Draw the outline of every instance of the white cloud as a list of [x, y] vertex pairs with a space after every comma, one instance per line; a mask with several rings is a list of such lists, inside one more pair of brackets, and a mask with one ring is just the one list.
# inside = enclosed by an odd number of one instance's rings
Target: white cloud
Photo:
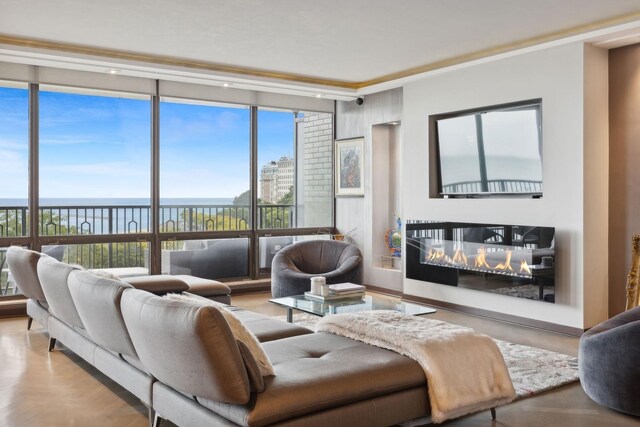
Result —
[[0, 149], [0, 198], [23, 198], [27, 196], [28, 188], [28, 172], [26, 155], [16, 151]]
[[0, 149], [3, 149], [15, 151], [26, 151], [28, 148], [28, 141], [20, 142], [12, 140], [0, 138]]
[[80, 164], [41, 166], [41, 175], [45, 178], [47, 174], [61, 174], [90, 176], [101, 175], [116, 177], [119, 176], [134, 177], [149, 176], [149, 171], [127, 162], [108, 162], [106, 163]]
[[63, 136], [56, 138], [45, 138], [40, 140], [40, 144], [45, 145], [68, 145], [87, 144], [91, 142], [91, 140], [87, 138], [78, 137], [74, 136]]

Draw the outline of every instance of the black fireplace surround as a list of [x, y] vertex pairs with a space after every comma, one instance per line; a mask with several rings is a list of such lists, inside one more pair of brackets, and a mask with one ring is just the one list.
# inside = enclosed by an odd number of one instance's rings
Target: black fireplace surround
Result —
[[535, 226], [408, 220], [406, 226], [406, 278], [510, 296], [555, 303], [555, 269], [556, 259], [554, 239], [555, 228]]

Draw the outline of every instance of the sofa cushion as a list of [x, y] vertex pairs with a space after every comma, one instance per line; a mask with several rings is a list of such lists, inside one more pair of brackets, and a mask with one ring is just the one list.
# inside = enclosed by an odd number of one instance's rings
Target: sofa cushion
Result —
[[166, 298], [183, 301], [201, 306], [210, 306], [219, 309], [221, 313], [227, 322], [236, 340], [242, 342], [254, 360], [263, 376], [274, 375], [273, 367], [268, 357], [262, 348], [259, 341], [255, 336], [231, 310], [228, 310], [229, 306], [194, 295], [187, 295], [167, 294]]
[[75, 329], [79, 328], [84, 330], [84, 326], [71, 296], [68, 285], [68, 276], [73, 271], [79, 271], [81, 267], [71, 265], [58, 261], [51, 257], [43, 256], [38, 260], [37, 272], [44, 294], [49, 305], [49, 310], [52, 314], [65, 323]]
[[157, 295], [162, 295], [171, 292], [182, 292], [188, 290], [189, 286], [183, 281], [174, 276], [166, 275], [151, 275], [147, 276], [139, 276], [122, 278], [123, 281], [133, 286], [134, 288], [147, 291]]
[[139, 358], [153, 376], [178, 391], [190, 395], [197, 395], [213, 400], [232, 403], [245, 404], [249, 401], [250, 391], [248, 375], [235, 339], [227, 323], [219, 309], [209, 306], [203, 307], [190, 303], [158, 297], [144, 291], [133, 289], [126, 289], [123, 295], [121, 304], [124, 320]]
[[239, 309], [231, 307], [234, 313], [242, 322], [256, 337], [262, 343], [269, 341], [277, 340], [294, 336], [309, 334], [314, 333], [310, 329], [297, 325], [246, 310]]
[[6, 255], [7, 264], [22, 294], [28, 298], [43, 302], [46, 301], [37, 273], [37, 264], [42, 254], [38, 252], [33, 251], [16, 246], [12, 246], [8, 248]]
[[72, 271], [69, 276], [68, 283], [69, 290], [84, 326], [94, 341], [101, 346], [113, 352], [138, 358], [125, 325], [120, 306], [122, 294], [125, 289], [132, 288], [132, 286], [123, 282], [99, 276], [87, 271]]
[[263, 345], [273, 363], [276, 375], [265, 379], [265, 391], [256, 395], [251, 405], [245, 406], [225, 404], [208, 399], [197, 399], [202, 405], [240, 425], [263, 426], [353, 403], [417, 387], [423, 387], [425, 403], [428, 397], [424, 371], [418, 363], [400, 354], [343, 337], [325, 333], [316, 333], [269, 342]]
[[231, 291], [229, 287], [223, 283], [215, 280], [201, 278], [189, 275], [174, 275], [174, 277], [185, 282], [188, 286], [188, 292], [197, 295], [205, 297], [220, 296], [225, 296], [230, 295]]

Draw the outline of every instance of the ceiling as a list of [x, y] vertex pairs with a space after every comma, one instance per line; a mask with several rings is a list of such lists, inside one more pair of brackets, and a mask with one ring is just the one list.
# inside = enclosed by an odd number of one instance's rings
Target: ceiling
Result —
[[242, 76], [249, 79], [349, 89], [355, 92], [365, 87], [402, 78], [436, 69], [602, 29], [640, 21], [640, 0], [347, 0], [330, 0], [307, 2], [288, 0], [101, 0], [0, 0], [0, 46], [13, 51], [49, 53], [58, 58], [98, 58], [114, 66], [125, 64], [143, 64], [195, 70], [221, 76]]

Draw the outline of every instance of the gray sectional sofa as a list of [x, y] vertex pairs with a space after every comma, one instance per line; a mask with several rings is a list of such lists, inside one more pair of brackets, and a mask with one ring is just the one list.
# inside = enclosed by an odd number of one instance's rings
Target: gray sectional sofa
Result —
[[346, 338], [326, 333], [315, 333], [305, 328], [235, 308], [232, 312], [258, 339], [273, 365], [275, 376], [263, 376], [254, 357], [234, 335], [222, 311], [227, 309], [161, 297], [118, 280], [102, 277], [47, 257], [39, 257], [37, 274], [48, 309], [48, 324], [51, 350], [60, 342], [139, 398], [149, 409], [150, 418], [156, 425], [165, 418], [180, 426], [240, 425], [245, 426], [385, 426], [428, 416], [430, 411], [425, 374], [419, 364], [402, 355]]
[[[59, 260], [46, 254], [30, 250], [17, 246], [11, 246], [7, 251], [6, 259], [10, 271], [20, 291], [27, 299], [27, 308], [28, 322], [27, 329], [30, 329], [34, 319], [46, 329], [48, 327], [49, 307], [39, 279], [37, 273], [37, 267], [39, 260], [43, 257]], [[138, 289], [142, 289], [160, 295], [172, 292], [189, 292], [215, 301], [230, 304], [230, 288], [223, 283], [203, 278], [186, 275], [171, 276], [167, 275], [144, 275], [146, 276], [126, 277], [121, 279]], [[101, 275], [108, 274], [107, 269], [96, 271]]]

